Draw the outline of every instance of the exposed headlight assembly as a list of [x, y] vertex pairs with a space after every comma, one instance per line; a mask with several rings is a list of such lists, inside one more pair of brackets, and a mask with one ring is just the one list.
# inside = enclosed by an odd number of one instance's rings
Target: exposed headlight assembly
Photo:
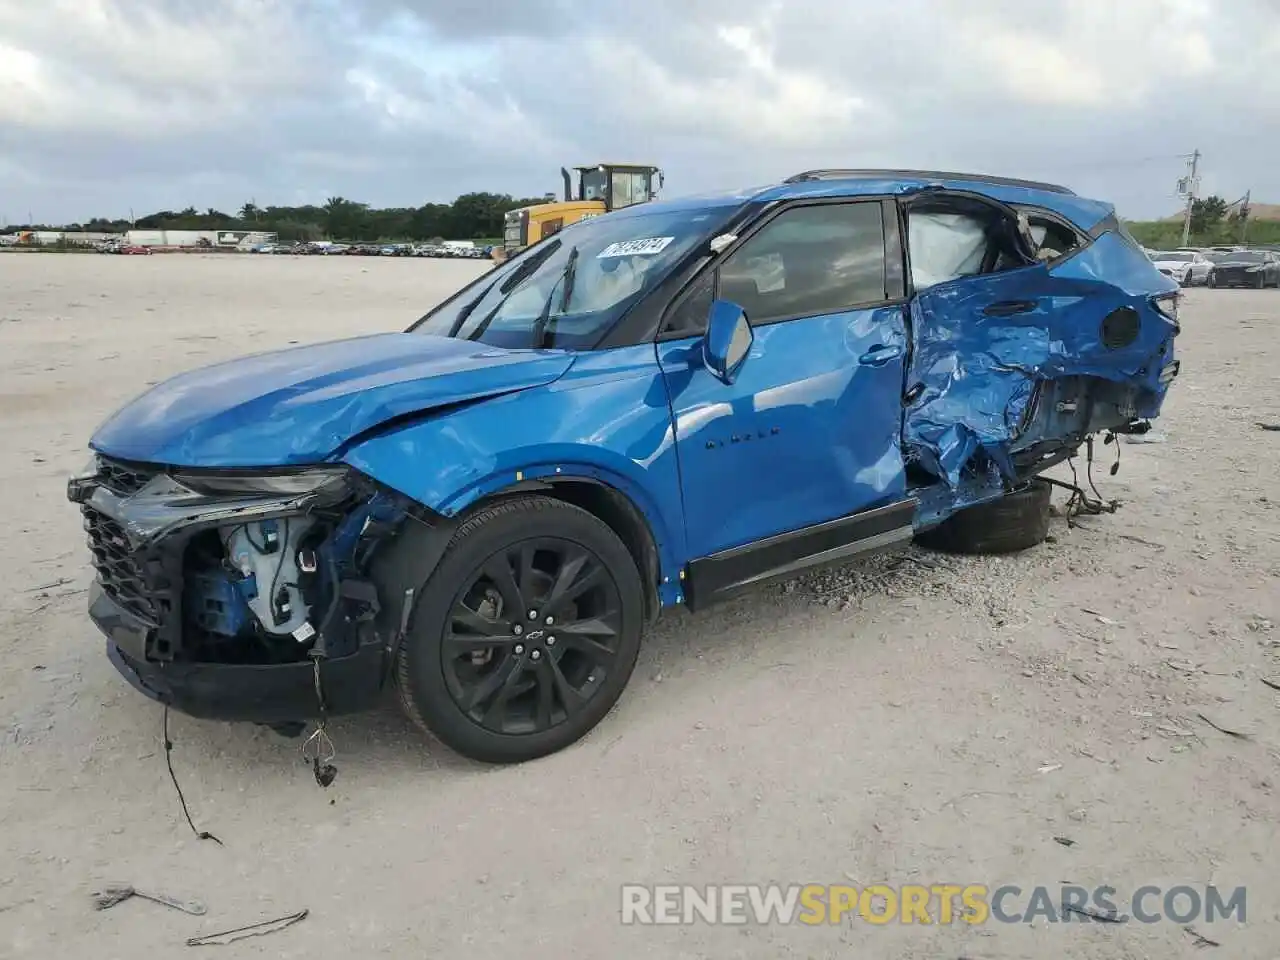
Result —
[[344, 466], [327, 466], [277, 471], [192, 471], [174, 470], [171, 475], [176, 482], [195, 493], [210, 496], [290, 496], [307, 494], [336, 492], [345, 485], [349, 469]]
[[83, 467], [68, 478], [66, 490], [68, 500], [74, 503], [80, 503], [87, 499], [92, 489], [93, 484], [99, 474], [101, 467], [97, 454], [91, 456]]

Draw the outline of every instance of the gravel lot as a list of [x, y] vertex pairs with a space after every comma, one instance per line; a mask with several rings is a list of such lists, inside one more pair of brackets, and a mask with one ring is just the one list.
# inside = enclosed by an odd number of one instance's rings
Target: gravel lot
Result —
[[[1011, 559], [965, 559], [921, 553], [808, 577], [698, 616], [673, 615], [658, 625], [621, 705], [585, 742], [521, 768], [480, 768], [426, 742], [392, 708], [332, 725], [340, 776], [328, 792], [317, 789], [293, 742], [261, 729], [172, 718], [173, 760], [196, 822], [226, 843], [198, 842], [187, 828], [165, 770], [159, 708], [131, 691], [110, 666], [83, 609], [89, 569], [78, 514], [63, 495], [95, 423], [148, 383], [197, 365], [286, 344], [400, 328], [477, 272], [478, 264], [393, 259], [179, 256], [139, 258], [0, 254], [0, 461], [0, 652], [0, 956], [127, 958], [181, 954], [184, 939], [308, 908], [311, 916], [287, 931], [221, 948], [225, 957], [903, 957], [1280, 957], [1277, 816], [1280, 812], [1280, 694], [1261, 680], [1280, 677], [1280, 435], [1256, 424], [1280, 422], [1280, 292], [1193, 290], [1184, 301], [1183, 374], [1157, 426], [1165, 443], [1123, 444], [1120, 475], [1108, 477], [1114, 446], [1093, 474], [1120, 512], [1054, 528], [1055, 542]], [[1123, 896], [1144, 884], [1248, 886], [1248, 922], [1195, 926], [1223, 948], [1203, 952], [1178, 923], [948, 926], [646, 927], [619, 924], [619, 884], [768, 882], [1110, 884]], [[98, 914], [86, 893], [109, 880], [206, 900], [210, 913], [199, 919], [136, 900]]]

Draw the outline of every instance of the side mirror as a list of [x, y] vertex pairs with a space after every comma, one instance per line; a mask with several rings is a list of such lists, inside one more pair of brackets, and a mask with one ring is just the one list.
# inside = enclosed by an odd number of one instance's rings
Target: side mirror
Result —
[[753, 331], [741, 306], [730, 301], [716, 299], [711, 305], [706, 332], [703, 341], [703, 363], [718, 380], [731, 386], [747, 357], [753, 342]]

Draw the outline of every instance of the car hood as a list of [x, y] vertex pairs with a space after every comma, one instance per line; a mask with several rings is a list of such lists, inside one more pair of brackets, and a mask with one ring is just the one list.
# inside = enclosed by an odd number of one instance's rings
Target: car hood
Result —
[[1242, 268], [1262, 267], [1264, 264], [1252, 261], [1241, 261], [1237, 260], [1233, 261], [1229, 260], [1216, 263], [1214, 266], [1217, 268], [1231, 268], [1235, 269]]
[[1152, 262], [1159, 269], [1181, 270], [1188, 269], [1193, 265], [1189, 262], [1184, 261], [1162, 260], [1157, 260]]
[[554, 381], [572, 366], [573, 354], [561, 351], [505, 350], [466, 340], [409, 333], [394, 333], [347, 339], [249, 356], [184, 373], [152, 388], [108, 418], [90, 440], [93, 450], [120, 459], [193, 467], [257, 467], [298, 465], [324, 461], [354, 437], [393, 419], [461, 402], [533, 387]]

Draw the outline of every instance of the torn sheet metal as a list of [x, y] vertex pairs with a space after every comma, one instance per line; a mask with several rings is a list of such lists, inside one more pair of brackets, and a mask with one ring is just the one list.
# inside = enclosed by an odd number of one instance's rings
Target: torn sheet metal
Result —
[[[1166, 293], [1159, 274], [1126, 270], [1127, 243], [1110, 234], [1051, 271], [1044, 265], [945, 283], [919, 293], [911, 306], [913, 351], [906, 383], [909, 400], [904, 420], [904, 446], [909, 457], [954, 488], [979, 450], [1008, 477], [1013, 478], [1012, 447], [1036, 439], [1028, 434], [1040, 383], [1068, 376], [1094, 377], [1134, 387], [1139, 399], [1134, 415], [1145, 417], [1157, 414], [1168, 385], [1161, 381], [1161, 371], [1171, 359], [1176, 323], [1154, 307], [1150, 297]], [[1128, 338], [1107, 337], [1103, 320], [1123, 307], [1134, 312], [1119, 318], [1131, 326]]]

